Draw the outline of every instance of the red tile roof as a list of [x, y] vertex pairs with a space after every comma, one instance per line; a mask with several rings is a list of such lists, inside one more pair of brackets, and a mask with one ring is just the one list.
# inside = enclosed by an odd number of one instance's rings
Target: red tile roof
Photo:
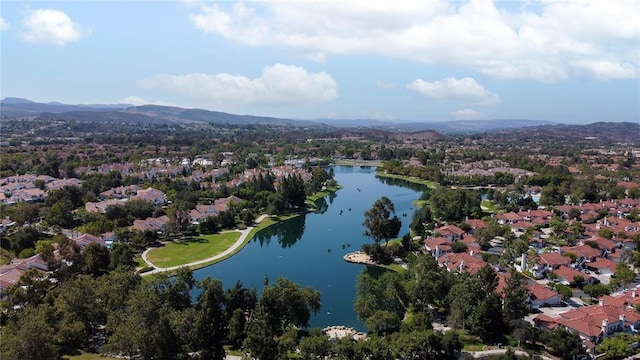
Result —
[[564, 256], [558, 252], [553, 252], [549, 253], [543, 253], [539, 255], [539, 259], [538, 263], [542, 264], [546, 264], [553, 267], [554, 266], [566, 265], [571, 262], [571, 258]]

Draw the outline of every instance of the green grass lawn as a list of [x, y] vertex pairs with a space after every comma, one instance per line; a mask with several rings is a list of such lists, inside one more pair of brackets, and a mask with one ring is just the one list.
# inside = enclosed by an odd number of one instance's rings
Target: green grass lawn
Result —
[[135, 267], [137, 268], [141, 268], [147, 266], [145, 262], [142, 258], [141, 256], [136, 256], [134, 259]]
[[329, 187], [324, 191], [320, 191], [306, 197], [306, 199], [305, 203], [313, 207], [315, 206], [315, 201], [316, 201], [328, 195], [333, 192], [336, 192], [342, 188], [343, 187], [339, 185], [337, 186]]
[[483, 350], [485, 345], [480, 341], [477, 337], [469, 335], [461, 331], [460, 336], [460, 340], [463, 344], [463, 350], [470, 351], [481, 351]]
[[381, 172], [377, 172], [376, 175], [382, 177], [401, 179], [409, 182], [424, 185], [432, 189], [439, 187], [439, 184], [435, 182], [417, 178], [415, 177], [405, 176], [385, 173]]
[[[177, 266], [204, 259], [214, 256], [223, 252], [231, 246], [238, 238], [240, 233], [236, 231], [232, 231], [218, 234], [200, 236], [174, 243], [169, 243], [162, 247], [151, 249], [148, 254], [149, 260], [158, 267], [166, 267]], [[250, 231], [242, 246], [238, 247], [235, 251], [221, 258], [191, 267], [192, 270], [208, 266], [226, 259], [232, 256], [241, 250], [244, 245], [254, 237], [257, 232], [270, 226], [289, 219], [299, 215], [295, 213], [288, 215], [284, 215], [276, 217], [266, 217]]]
[[149, 260], [155, 265], [159, 267], [167, 267], [176, 266], [218, 255], [230, 247], [239, 237], [240, 233], [236, 231], [232, 231], [216, 234], [204, 235], [168, 243], [161, 247], [151, 249], [147, 255]]
[[483, 211], [485, 211], [491, 213], [497, 213], [501, 210], [500, 209], [496, 204], [489, 200], [482, 200], [481, 205], [483, 207]]

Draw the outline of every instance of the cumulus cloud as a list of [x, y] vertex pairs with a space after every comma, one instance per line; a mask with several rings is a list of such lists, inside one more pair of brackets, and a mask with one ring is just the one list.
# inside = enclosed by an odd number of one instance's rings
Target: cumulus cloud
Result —
[[142, 87], [155, 88], [160, 88], [195, 100], [201, 103], [236, 106], [241, 105], [254, 105], [281, 106], [322, 103], [334, 100], [337, 96], [337, 84], [333, 78], [325, 72], [309, 73], [306, 69], [295, 66], [280, 64], [264, 67], [260, 76], [254, 79], [243, 76], [224, 73], [214, 74], [205, 74], [199, 73], [180, 75], [157, 75], [141, 81]]
[[[510, 2], [475, 0], [456, 2], [444, 0], [385, 2], [354, 0], [344, 2], [301, 0], [297, 1], [261, 1], [253, 3], [221, 3], [200, 5], [189, 17], [193, 25], [204, 32], [218, 35], [236, 42], [252, 46], [285, 46], [313, 58], [324, 59], [323, 54], [371, 54], [410, 60], [425, 64], [469, 67], [489, 76], [508, 79], [531, 79], [546, 82], [557, 82], [576, 76], [592, 76], [598, 79], [638, 78], [639, 69], [637, 45], [640, 41], [640, 10], [636, 0], [598, 1], [565, 0], [561, 1], [538, 0], [515, 6]], [[608, 62], [612, 66], [590, 66], [587, 72], [583, 64], [599, 64]], [[616, 66], [624, 71], [612, 70]]]
[[0, 31], [5, 30], [9, 28], [10, 28], [10, 24], [4, 20], [4, 19], [0, 17]]
[[38, 9], [29, 11], [22, 21], [24, 29], [22, 37], [25, 41], [32, 43], [39, 44], [63, 46], [69, 43], [80, 40], [84, 36], [88, 35], [88, 31], [84, 30], [79, 24], [73, 22], [69, 16], [62, 11], [55, 9]]
[[428, 82], [422, 79], [418, 79], [406, 85], [408, 89], [418, 92], [424, 98], [428, 100], [458, 103], [472, 105], [492, 105], [498, 103], [500, 100], [499, 96], [486, 90], [483, 86], [477, 83], [473, 78], [467, 77], [460, 79], [449, 77], [432, 82]]
[[461, 109], [452, 112], [449, 114], [452, 119], [457, 120], [480, 120], [485, 119], [485, 115], [483, 113], [470, 109]]

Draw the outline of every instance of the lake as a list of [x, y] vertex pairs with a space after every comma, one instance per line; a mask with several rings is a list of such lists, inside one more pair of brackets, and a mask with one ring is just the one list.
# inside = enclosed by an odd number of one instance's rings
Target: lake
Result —
[[400, 236], [409, 232], [409, 225], [415, 206], [413, 202], [420, 197], [422, 187], [399, 180], [379, 178], [375, 176], [375, 167], [334, 166], [335, 180], [344, 187], [336, 193], [321, 199], [320, 211], [305, 214], [268, 228], [257, 234], [239, 253], [224, 261], [195, 271], [194, 276], [198, 280], [208, 277], [221, 279], [225, 288], [233, 287], [238, 279], [247, 287], [256, 287], [259, 293], [264, 285], [265, 275], [273, 284], [280, 275], [304, 287], [311, 287], [321, 292], [322, 310], [310, 319], [310, 326], [320, 328], [333, 325], [342, 325], [354, 328], [359, 331], [366, 331], [365, 326], [359, 321], [353, 308], [357, 275], [366, 268], [362, 265], [349, 263], [343, 260], [344, 254], [361, 249], [362, 244], [374, 242], [363, 235], [364, 212], [372, 207], [373, 203], [382, 196], [386, 196], [394, 203], [396, 214], [402, 221]]

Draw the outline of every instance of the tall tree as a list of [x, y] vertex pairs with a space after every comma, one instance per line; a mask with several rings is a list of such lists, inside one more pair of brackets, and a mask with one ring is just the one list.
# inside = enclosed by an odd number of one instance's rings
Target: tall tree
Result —
[[481, 289], [478, 277], [471, 276], [466, 273], [460, 273], [456, 282], [451, 288], [448, 294], [450, 306], [450, 314], [448, 318], [452, 325], [460, 327], [464, 329], [472, 322], [475, 310], [485, 294]]
[[90, 337], [97, 329], [96, 325], [99, 324], [100, 316], [99, 312], [98, 299], [95, 292], [95, 280], [89, 276], [78, 276], [74, 278], [64, 282], [60, 288], [54, 303], [57, 317], [57, 324], [58, 330], [57, 335], [64, 350], [68, 351], [72, 351], [78, 348], [86, 348]]
[[265, 286], [256, 308], [251, 315], [248, 324], [247, 337], [244, 342], [244, 346], [250, 350], [252, 357], [263, 359], [276, 359], [279, 353], [278, 339], [290, 326], [307, 327], [312, 312], [317, 312], [320, 308], [320, 292], [311, 288], [301, 288], [293, 282], [280, 276], [275, 285], [269, 284]]
[[379, 244], [381, 240], [387, 240], [391, 238], [397, 237], [401, 227], [401, 221], [395, 214], [395, 208], [393, 202], [388, 197], [384, 196], [375, 201], [372, 207], [364, 213], [365, 219], [363, 224], [366, 228], [364, 235], [372, 238], [376, 244]]
[[108, 326], [111, 334], [107, 339], [106, 350], [129, 356], [139, 356], [143, 359], [175, 359], [182, 345], [173, 330], [171, 324], [171, 315], [174, 310], [162, 302], [162, 299], [152, 284], [144, 284], [132, 292], [127, 300], [125, 312], [116, 314], [110, 318]]
[[479, 336], [484, 341], [493, 341], [497, 340], [504, 330], [504, 326], [502, 312], [502, 305], [500, 296], [494, 292], [487, 297], [481, 300], [474, 311], [471, 324], [471, 332]]
[[528, 297], [528, 291], [526, 287], [527, 282], [523, 275], [511, 268], [509, 272], [509, 276], [507, 279], [507, 284], [504, 290], [504, 296], [503, 313], [505, 318], [505, 322], [509, 323], [514, 320], [518, 320], [524, 318], [528, 311], [526, 301]]
[[85, 273], [93, 275], [97, 277], [98, 276], [102, 275], [108, 271], [110, 262], [110, 253], [108, 249], [104, 246], [97, 243], [90, 243], [84, 250], [82, 254], [84, 261], [85, 269], [84, 267]]
[[378, 332], [386, 331], [398, 327], [400, 321], [404, 316], [407, 307], [410, 301], [408, 295], [403, 286], [400, 276], [394, 272], [385, 272], [379, 277], [372, 276], [366, 272], [362, 272], [357, 278], [355, 308], [358, 318], [365, 322], [371, 331]]
[[202, 292], [198, 295], [196, 306], [196, 318], [193, 327], [198, 335], [199, 343], [197, 349], [200, 350], [200, 358], [208, 360], [225, 359], [225, 353], [223, 344], [227, 337], [227, 328], [228, 320], [225, 314], [224, 306], [225, 300], [224, 291], [220, 280], [207, 277], [201, 281], [198, 285]]
[[27, 306], [14, 321], [9, 321], [2, 333], [2, 345], [0, 348], [0, 358], [5, 359], [15, 360], [24, 359], [55, 359], [59, 358], [59, 350], [54, 337], [52, 335], [56, 333], [54, 323], [53, 309], [47, 305], [39, 306]]
[[432, 219], [432, 214], [429, 206], [423, 206], [416, 209], [413, 214], [411, 223], [410, 224], [410, 228], [415, 232], [422, 235], [426, 227], [426, 224], [430, 223]]

